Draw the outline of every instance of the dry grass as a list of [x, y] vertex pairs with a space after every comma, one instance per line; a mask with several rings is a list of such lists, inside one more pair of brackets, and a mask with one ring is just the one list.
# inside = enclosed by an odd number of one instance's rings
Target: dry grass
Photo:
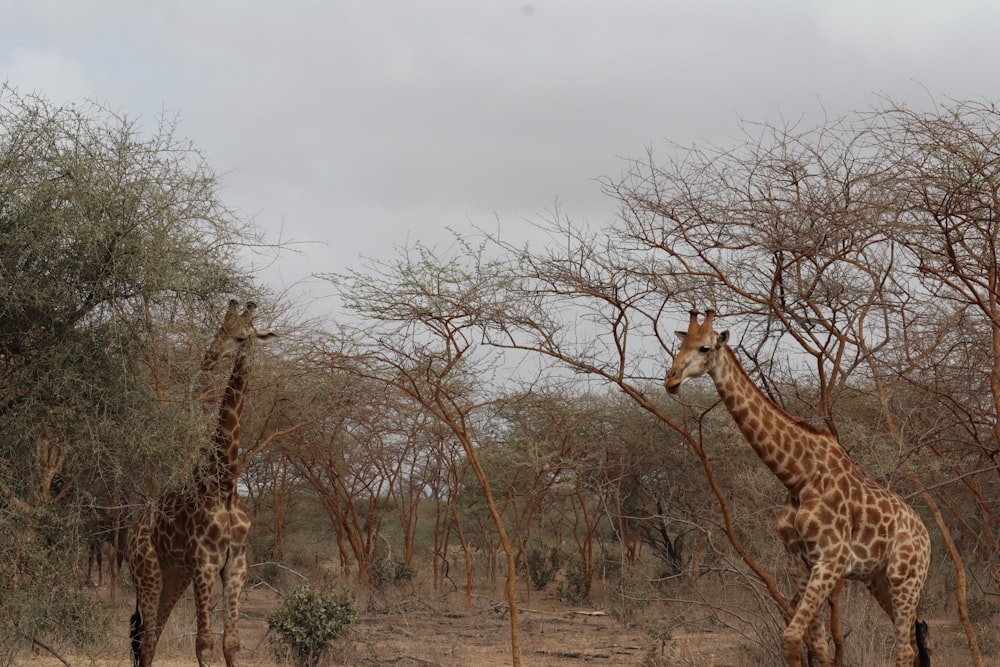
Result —
[[[346, 635], [337, 641], [329, 664], [369, 667], [373, 665], [431, 665], [465, 667], [493, 667], [510, 663], [509, 617], [504, 607], [478, 597], [471, 612], [465, 609], [464, 599], [456, 594], [432, 600], [407, 593], [389, 602], [381, 601], [378, 611], [364, 613]], [[653, 643], [642, 632], [623, 630], [608, 614], [589, 608], [572, 608], [537, 594], [520, 609], [523, 663], [538, 667], [586, 664], [640, 666]], [[241, 666], [286, 665], [275, 658], [266, 638], [266, 613], [280, 602], [275, 593], [262, 587], [248, 592], [243, 606]], [[166, 667], [194, 664], [193, 601], [187, 595], [172, 616], [158, 650], [156, 664]], [[107, 645], [86, 655], [59, 654], [73, 665], [93, 665], [99, 667], [128, 664], [127, 622], [133, 606], [126, 592], [119, 592], [117, 601], [110, 604], [119, 616], [121, 632], [109, 637]], [[38, 667], [62, 667], [63, 663], [51, 655], [38, 651], [18, 663]], [[217, 638], [216, 662], [220, 661], [221, 636]], [[215, 618], [216, 632], [222, 632], [219, 618]]]
[[[534, 593], [519, 603], [522, 635], [522, 662], [533, 667], [565, 667], [580, 665], [635, 667], [750, 667], [779, 664], [768, 641], [752, 644], [752, 629], [730, 626], [714, 613], [711, 601], [658, 603], [644, 607], [641, 620], [627, 629], [601, 607], [568, 606], [547, 593]], [[493, 667], [511, 664], [509, 618], [499, 596], [475, 597], [472, 611], [466, 608], [464, 596], [456, 592], [445, 595], [396, 589], [379, 597], [338, 642], [328, 664], [356, 667], [388, 666]], [[844, 610], [849, 614], [848, 664], [867, 667], [888, 666], [892, 650], [891, 629], [882, 614], [869, 606], [864, 596], [854, 596]], [[127, 626], [133, 603], [129, 591], [105, 589], [100, 592], [116, 621], [105, 645], [82, 654], [67, 647], [54, 647], [73, 667], [105, 667], [129, 664]], [[246, 592], [243, 608], [241, 666], [287, 665], [274, 657], [266, 636], [266, 615], [281, 602], [278, 594], [261, 585]], [[193, 604], [190, 593], [178, 604], [159, 647], [156, 664], [165, 667], [195, 664]], [[935, 664], [968, 664], [968, 655], [956, 624], [949, 618], [931, 618]], [[64, 662], [41, 650], [19, 658], [17, 665], [64, 667]], [[733, 602], [733, 589], [718, 589], [719, 608]], [[998, 658], [986, 657], [986, 666], [1000, 667]], [[217, 613], [214, 629], [221, 634], [221, 622]], [[218, 638], [216, 665], [221, 661]]]

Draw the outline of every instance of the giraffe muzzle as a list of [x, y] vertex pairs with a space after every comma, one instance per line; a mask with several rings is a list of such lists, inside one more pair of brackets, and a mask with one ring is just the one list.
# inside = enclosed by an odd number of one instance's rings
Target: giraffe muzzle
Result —
[[671, 370], [667, 375], [664, 381], [664, 385], [668, 393], [672, 394], [676, 394], [679, 392], [684, 380], [676, 371]]

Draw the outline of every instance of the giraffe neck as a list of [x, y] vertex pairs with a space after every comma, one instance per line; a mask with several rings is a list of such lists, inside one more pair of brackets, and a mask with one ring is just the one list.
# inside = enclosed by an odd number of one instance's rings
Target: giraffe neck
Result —
[[241, 349], [237, 357], [220, 405], [218, 422], [207, 454], [208, 464], [202, 474], [201, 487], [205, 493], [217, 490], [219, 494], [225, 497], [235, 494], [238, 463], [241, 423], [241, 417], [249, 375], [249, 362]]
[[727, 346], [724, 350], [720, 360], [710, 374], [725, 405], [756, 454], [791, 492], [796, 493], [811, 479], [820, 461], [842, 451], [833, 435], [828, 432], [814, 427], [784, 412], [767, 397], [761, 389], [754, 384], [737, 359], [734, 352]]

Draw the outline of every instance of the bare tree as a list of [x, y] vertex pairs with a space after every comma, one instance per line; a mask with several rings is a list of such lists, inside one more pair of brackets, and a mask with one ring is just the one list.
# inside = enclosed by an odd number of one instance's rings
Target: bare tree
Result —
[[499, 360], [488, 348], [477, 344], [505, 297], [507, 277], [500, 269], [483, 262], [480, 254], [443, 258], [420, 245], [402, 250], [396, 262], [372, 265], [372, 272], [332, 276], [347, 307], [368, 323], [357, 326], [345, 340], [346, 348], [329, 356], [331, 365], [352, 376], [386, 384], [408, 396], [437, 421], [444, 425], [460, 445], [479, 485], [506, 559], [507, 571], [505, 591], [510, 614], [512, 660], [515, 666], [520, 665], [519, 622], [516, 603], [516, 550], [494, 497], [493, 487], [477, 451], [481, 430], [495, 408], [500, 393], [496, 391], [497, 377], [490, 377]]
[[[944, 539], [961, 578], [963, 556], [948, 536], [956, 524], [983, 540], [984, 553], [995, 553], [996, 508], [988, 503], [997, 475], [1000, 336], [996, 209], [1000, 202], [998, 113], [990, 105], [961, 103], [926, 115], [892, 105], [807, 128], [746, 125], [743, 141], [727, 148], [674, 148], [664, 161], [649, 157], [632, 163], [624, 177], [606, 182], [607, 192], [621, 203], [619, 222], [603, 232], [592, 233], [554, 215], [540, 224], [552, 242], [541, 251], [511, 247], [494, 238], [510, 254], [523, 288], [489, 338], [492, 345], [541, 353], [585, 374], [612, 382], [676, 433], [698, 454], [711, 488], [718, 483], [698, 437], [654, 401], [642, 383], [662, 374], [663, 361], [670, 358], [669, 316], [691, 307], [711, 307], [749, 323], [736, 344], [772, 400], [839, 435], [847, 448], [887, 487], [920, 492]], [[788, 605], [762, 567], [746, 554], [730, 530], [731, 543], [785, 611]], [[716, 493], [726, 526], [731, 512], [724, 494]], [[975, 637], [966, 623], [971, 653], [977, 654]], [[961, 509], [972, 507], [975, 527]], [[938, 506], [956, 508], [949, 519]]]
[[[594, 234], [554, 215], [542, 228], [552, 237], [546, 249], [540, 252], [514, 248], [494, 239], [511, 257], [510, 275], [517, 276], [520, 292], [508, 300], [494, 327], [488, 329], [490, 345], [544, 356], [593, 381], [612, 384], [678, 436], [678, 441], [695, 453], [720, 511], [726, 537], [745, 563], [764, 584], [775, 602], [788, 614], [791, 607], [772, 576], [761, 563], [757, 562], [738, 535], [728, 497], [720, 484], [711, 459], [697, 430], [691, 431], [676, 412], [665, 409], [661, 385], [655, 378], [662, 378], [672, 349], [661, 323], [661, 317], [669, 302], [687, 289], [683, 280], [689, 274], [655, 270], [651, 253], [632, 242], [618, 242], [614, 236]], [[628, 517], [623, 505], [614, 514]]]

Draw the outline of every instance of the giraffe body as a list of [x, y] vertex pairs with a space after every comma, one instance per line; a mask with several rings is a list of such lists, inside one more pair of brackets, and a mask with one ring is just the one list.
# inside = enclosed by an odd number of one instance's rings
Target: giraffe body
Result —
[[828, 641], [817, 613], [842, 579], [862, 581], [889, 616], [896, 630], [896, 667], [929, 666], [929, 657], [917, 634], [917, 613], [930, 562], [930, 541], [925, 525], [909, 504], [865, 475], [854, 463], [833, 434], [795, 418], [782, 411], [751, 381], [726, 343], [729, 332], [714, 332], [711, 311], [702, 325], [693, 312], [688, 332], [677, 332], [683, 342], [665, 379], [666, 390], [675, 394], [687, 380], [707, 373], [714, 380], [721, 398], [750, 445], [790, 493], [777, 518], [777, 529], [797, 569], [798, 604], [782, 638], [782, 652], [788, 667], [800, 667], [803, 640], [819, 664], [829, 666]]
[[235, 355], [233, 369], [221, 403], [217, 427], [195, 478], [187, 488], [164, 496], [141, 513], [128, 532], [127, 556], [136, 593], [136, 611], [131, 620], [132, 659], [136, 667], [147, 667], [152, 664], [157, 642], [168, 618], [181, 595], [193, 582], [197, 624], [196, 653], [199, 665], [208, 665], [212, 658], [214, 641], [211, 630], [212, 593], [216, 577], [222, 580], [225, 613], [224, 620], [223, 653], [227, 667], [234, 667], [239, 646], [238, 623], [239, 598], [247, 575], [246, 546], [251, 523], [236, 494], [241, 413], [248, 382], [250, 349], [256, 340], [269, 340], [275, 334], [253, 330], [251, 320], [255, 305], [250, 302], [241, 316], [236, 301], [231, 301], [224, 322], [202, 365], [202, 370], [212, 370], [220, 360]]

